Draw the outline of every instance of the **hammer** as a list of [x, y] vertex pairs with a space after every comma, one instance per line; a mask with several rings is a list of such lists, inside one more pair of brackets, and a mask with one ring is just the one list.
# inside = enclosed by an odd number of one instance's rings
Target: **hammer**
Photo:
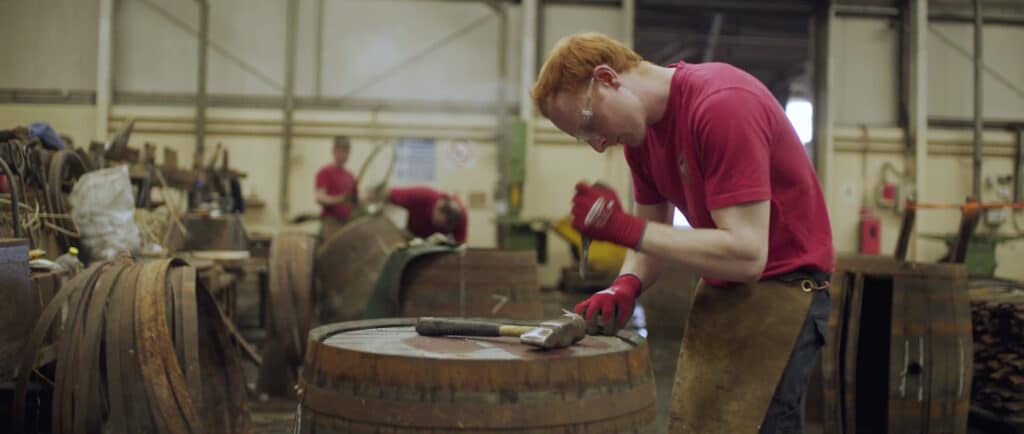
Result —
[[420, 318], [416, 321], [415, 329], [420, 336], [447, 336], [452, 335], [465, 336], [497, 337], [502, 336], [519, 337], [521, 343], [545, 349], [554, 349], [567, 347], [584, 338], [586, 334], [586, 323], [580, 315], [566, 311], [562, 316], [551, 320], [543, 321], [535, 325], [516, 325], [485, 321], [460, 319], [426, 317]]

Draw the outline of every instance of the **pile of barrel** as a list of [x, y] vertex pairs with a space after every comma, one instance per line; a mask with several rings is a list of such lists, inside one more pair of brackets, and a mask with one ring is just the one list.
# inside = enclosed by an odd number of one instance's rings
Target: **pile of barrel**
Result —
[[972, 411], [977, 415], [1011, 421], [1024, 427], [1024, 285], [1018, 282], [977, 281], [972, 283], [970, 293], [974, 341], [974, 376], [972, 384]]

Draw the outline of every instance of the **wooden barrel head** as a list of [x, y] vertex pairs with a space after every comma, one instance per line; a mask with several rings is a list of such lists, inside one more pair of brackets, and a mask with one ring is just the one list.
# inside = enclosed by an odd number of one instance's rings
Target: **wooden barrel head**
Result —
[[550, 350], [540, 350], [520, 343], [518, 338], [506, 337], [431, 337], [418, 335], [412, 326], [403, 326], [358, 330], [336, 334], [326, 339], [322, 345], [370, 354], [448, 360], [543, 360], [572, 357], [586, 357], [621, 352], [627, 352], [633, 349], [634, 344], [616, 337], [588, 336], [576, 344], [566, 348]]
[[535, 350], [511, 338], [421, 337], [413, 329], [415, 319], [385, 319], [333, 324], [311, 330], [303, 378], [302, 404], [298, 424], [302, 433], [367, 433], [385, 431], [399, 433], [456, 432], [549, 434], [575, 432], [600, 433], [654, 433], [655, 403], [654, 382], [645, 339], [627, 331], [613, 337], [590, 336], [571, 347], [555, 350]]

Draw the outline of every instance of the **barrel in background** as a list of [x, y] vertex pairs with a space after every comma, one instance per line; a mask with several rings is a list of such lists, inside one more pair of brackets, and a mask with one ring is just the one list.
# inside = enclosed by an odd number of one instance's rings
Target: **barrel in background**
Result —
[[30, 316], [34, 306], [35, 296], [29, 268], [29, 241], [25, 239], [0, 239], [0, 296], [3, 300], [0, 304], [0, 380], [6, 380], [13, 376], [19, 356], [32, 325]]
[[534, 252], [525, 250], [468, 249], [460, 252], [432, 254], [418, 258], [407, 265], [403, 273], [401, 295], [401, 316], [447, 316], [494, 317], [520, 319], [540, 319], [544, 317], [544, 308], [539, 287], [536, 256]]
[[824, 395], [824, 428], [826, 433], [849, 434], [866, 432], [911, 433], [939, 432], [960, 434], [966, 432], [972, 365], [972, 341], [966, 270], [962, 264], [918, 264], [871, 256], [852, 256], [838, 259], [831, 290], [832, 304], [827, 341], [822, 357], [822, 368]]
[[302, 399], [297, 424], [301, 433], [431, 433], [465, 431], [480, 433], [512, 433], [535, 434], [582, 432], [597, 434], [653, 432], [656, 409], [654, 383], [646, 341], [634, 333], [623, 332], [614, 337], [588, 337], [570, 348], [548, 351], [536, 351], [512, 338], [434, 338], [418, 336], [413, 329], [414, 319], [369, 320], [325, 325], [311, 331], [303, 374]]
[[323, 293], [320, 299], [320, 312], [321, 322], [343, 321], [361, 319], [373, 293], [378, 280], [391, 253], [407, 244], [407, 235], [384, 216], [365, 216], [354, 220], [322, 242], [316, 251], [315, 268]]

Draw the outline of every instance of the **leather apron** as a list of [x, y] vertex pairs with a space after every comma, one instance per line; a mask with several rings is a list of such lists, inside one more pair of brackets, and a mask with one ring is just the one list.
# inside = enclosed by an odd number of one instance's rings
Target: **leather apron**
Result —
[[682, 342], [673, 389], [669, 428], [669, 434], [754, 434], [758, 432], [809, 311], [814, 290], [821, 289], [811, 278], [790, 281], [770, 280], [724, 288], [714, 287], [701, 280], [698, 284]]

